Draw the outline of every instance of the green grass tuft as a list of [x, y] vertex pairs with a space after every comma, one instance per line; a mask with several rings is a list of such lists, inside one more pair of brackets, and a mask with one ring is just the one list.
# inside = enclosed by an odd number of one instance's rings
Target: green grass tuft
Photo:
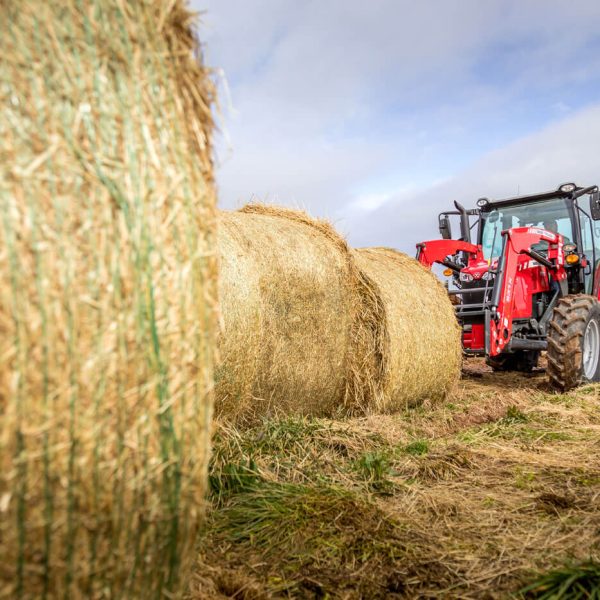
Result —
[[572, 565], [541, 574], [530, 584], [520, 590], [520, 594], [523, 598], [539, 600], [600, 600], [600, 564], [593, 561], [577, 565]]
[[355, 467], [357, 471], [368, 484], [369, 491], [379, 494], [392, 494], [394, 489], [394, 483], [388, 479], [393, 473], [390, 453], [383, 451], [366, 452], [359, 460], [355, 462]]
[[228, 463], [221, 465], [219, 469], [212, 468], [209, 474], [209, 487], [212, 500], [219, 504], [225, 499], [235, 494], [241, 493], [248, 490], [258, 484], [261, 480], [257, 467], [253, 460], [249, 459], [246, 463], [242, 462], [238, 463]]
[[[324, 597], [347, 586], [360, 592], [377, 589], [381, 595], [391, 586], [397, 586], [393, 565], [404, 557], [407, 549], [402, 531], [394, 520], [368, 499], [339, 486], [280, 483], [262, 481], [229, 498], [220, 509], [213, 511], [201, 547], [208, 548], [236, 547], [235, 554], [241, 558], [240, 567], [249, 557], [269, 570], [262, 573], [269, 592], [284, 592], [298, 597]], [[357, 570], [363, 573], [358, 581], [354, 575]]]
[[378, 452], [367, 452], [357, 462], [357, 466], [360, 473], [363, 475], [364, 479], [370, 482], [379, 482], [384, 481], [390, 472], [390, 465], [388, 457], [384, 453]]
[[511, 424], [520, 423], [524, 423], [529, 420], [528, 416], [524, 413], [517, 407], [512, 405], [507, 408], [506, 416], [501, 420], [503, 424], [507, 425]]
[[429, 451], [429, 443], [425, 440], [417, 440], [406, 445], [403, 450], [405, 453], [414, 456], [419, 456], [427, 454]]

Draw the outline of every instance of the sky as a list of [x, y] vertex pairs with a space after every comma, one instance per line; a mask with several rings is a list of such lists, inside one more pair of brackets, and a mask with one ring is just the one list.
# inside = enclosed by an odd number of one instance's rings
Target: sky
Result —
[[416, 242], [437, 238], [437, 214], [457, 200], [472, 208], [479, 197], [498, 198], [553, 189], [567, 180], [583, 185], [600, 184], [600, 2], [591, 0], [327, 0], [191, 0], [192, 9], [201, 11], [200, 37], [204, 45], [205, 62], [215, 69], [220, 96], [216, 145], [217, 178], [221, 208], [234, 208], [254, 200], [305, 209], [312, 215], [330, 219], [354, 246], [391, 246], [414, 255]]

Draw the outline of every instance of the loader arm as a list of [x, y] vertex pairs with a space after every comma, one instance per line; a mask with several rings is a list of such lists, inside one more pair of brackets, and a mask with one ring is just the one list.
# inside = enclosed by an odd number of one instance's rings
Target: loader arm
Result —
[[[503, 245], [498, 263], [490, 307], [486, 316], [486, 355], [494, 357], [507, 350], [527, 349], [532, 350], [543, 350], [547, 346], [545, 341], [513, 339], [513, 316], [515, 309], [515, 283], [519, 273], [529, 268], [545, 269], [551, 281], [556, 282], [555, 288], [557, 295], [567, 295], [566, 282], [567, 275], [564, 266], [563, 236], [536, 227], [522, 227], [502, 231]], [[543, 241], [548, 242], [548, 249], [545, 255], [532, 248]], [[521, 259], [522, 255], [530, 256], [531, 261], [525, 262]]]

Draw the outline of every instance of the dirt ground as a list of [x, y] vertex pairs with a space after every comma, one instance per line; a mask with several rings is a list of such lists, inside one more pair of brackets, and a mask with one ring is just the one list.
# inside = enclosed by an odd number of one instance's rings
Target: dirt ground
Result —
[[211, 476], [212, 496], [209, 521], [200, 541], [198, 563], [188, 598], [467, 598], [544, 597], [542, 588], [525, 593], [520, 591], [541, 574], [588, 563], [595, 566], [600, 559], [600, 385], [585, 386], [564, 395], [549, 390], [543, 372], [528, 376], [492, 372], [479, 360], [466, 365], [462, 380], [444, 404], [408, 409], [402, 414], [340, 420], [282, 419], [265, 422], [243, 432], [222, 426], [217, 434]]

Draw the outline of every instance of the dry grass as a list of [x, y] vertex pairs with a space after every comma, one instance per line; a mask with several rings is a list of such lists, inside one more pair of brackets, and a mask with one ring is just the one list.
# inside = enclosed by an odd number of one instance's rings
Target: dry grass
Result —
[[[513, 594], [536, 598], [574, 598], [574, 586], [564, 597], [556, 594], [573, 573], [581, 586], [595, 585], [600, 549], [600, 386], [589, 386], [561, 396], [545, 390], [542, 376], [528, 378], [509, 374], [494, 374], [475, 364], [443, 405], [416, 408], [401, 415], [334, 420], [298, 418], [268, 421], [242, 433], [228, 427], [219, 431], [212, 469], [213, 509], [189, 598], [218, 597], [255, 598], [287, 597], [376, 598], [504, 598]], [[518, 592], [533, 581], [528, 591]], [[542, 595], [551, 588], [555, 595]]]
[[187, 569], [202, 509], [208, 458], [215, 325], [216, 265], [214, 246], [215, 208], [210, 150], [212, 86], [205, 68], [193, 55], [199, 51], [191, 25], [191, 16], [181, 1], [55, 0], [0, 1], [0, 291], [0, 596], [4, 598], [87, 597], [148, 597], [177, 592]]

